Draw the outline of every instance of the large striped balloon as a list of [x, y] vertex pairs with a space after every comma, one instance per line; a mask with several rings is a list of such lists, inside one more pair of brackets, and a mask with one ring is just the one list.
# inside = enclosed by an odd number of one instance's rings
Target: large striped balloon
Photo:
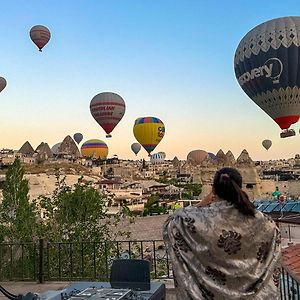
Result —
[[133, 131], [134, 135], [137, 140], [149, 154], [153, 151], [163, 138], [165, 133], [165, 127], [162, 121], [159, 119], [155, 117], [143, 117], [135, 120], [135, 125], [134, 123]]
[[41, 53], [42, 51], [42, 49], [48, 42], [50, 40], [51, 34], [48, 28], [42, 25], [35, 25], [37, 26], [33, 26], [30, 31], [30, 36], [31, 40], [35, 43], [38, 48]]
[[285, 17], [271, 20], [259, 25], [246, 34], [239, 44], [235, 53], [234, 66], [236, 77], [240, 85], [246, 94], [263, 110], [279, 125], [281, 129], [288, 129], [291, 125], [299, 120], [300, 114], [300, 17]]
[[105, 159], [107, 157], [108, 153], [108, 148], [106, 144], [106, 143], [101, 140], [95, 139], [91, 139], [82, 144], [81, 148], [81, 152], [82, 156], [86, 157], [95, 158]]
[[207, 152], [203, 150], [193, 150], [189, 152], [187, 156], [187, 161], [189, 161], [195, 164], [200, 164], [209, 156]]
[[109, 92], [98, 93], [91, 101], [90, 104], [90, 110], [92, 115], [99, 125], [103, 128], [106, 133], [106, 137], [111, 137], [110, 134], [123, 117], [125, 113], [126, 106], [124, 101], [121, 96], [115, 93]]

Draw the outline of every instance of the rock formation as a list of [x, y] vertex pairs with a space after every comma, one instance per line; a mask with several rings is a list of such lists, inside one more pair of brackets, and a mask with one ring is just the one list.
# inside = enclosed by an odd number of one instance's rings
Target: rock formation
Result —
[[25, 156], [33, 156], [33, 155], [35, 152], [33, 148], [29, 142], [27, 140], [18, 151], [18, 153], [22, 153]]
[[37, 158], [37, 160], [40, 162], [47, 160], [53, 157], [53, 154], [48, 144], [43, 142], [36, 148]]
[[217, 152], [216, 156], [216, 160], [220, 166], [223, 165], [225, 165], [227, 162], [227, 158], [223, 151], [221, 149]]
[[232, 152], [230, 150], [226, 153], [225, 157], [226, 156], [227, 163], [230, 165], [234, 165], [236, 162], [235, 158]]
[[245, 148], [241, 153], [239, 157], [237, 159], [237, 163], [238, 165], [247, 166], [254, 166], [254, 163], [250, 157], [249, 154]]
[[59, 147], [58, 154], [60, 156], [71, 156], [72, 158], [76, 158], [81, 156], [80, 152], [74, 140], [68, 135], [63, 141]]

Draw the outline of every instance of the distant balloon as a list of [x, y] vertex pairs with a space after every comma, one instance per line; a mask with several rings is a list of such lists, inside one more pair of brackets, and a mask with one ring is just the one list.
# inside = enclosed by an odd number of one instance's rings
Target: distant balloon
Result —
[[106, 133], [106, 137], [111, 137], [111, 134], [110, 134], [123, 117], [125, 113], [126, 106], [124, 101], [121, 96], [115, 93], [109, 92], [104, 92], [98, 94], [94, 96], [90, 103], [90, 111], [92, 115], [98, 124], [103, 128]]
[[272, 141], [267, 139], [265, 140], [263, 140], [262, 143], [263, 147], [267, 150], [272, 146]]
[[158, 152], [158, 154], [160, 154], [163, 158], [164, 160], [166, 157], [166, 153], [161, 151], [162, 152]]
[[59, 152], [59, 148], [62, 143], [60, 143], [62, 142], [58, 143], [53, 146], [52, 146], [51, 150], [53, 154], [57, 155]]
[[137, 155], [141, 148], [141, 145], [138, 143], [133, 143], [131, 146], [132, 151]]
[[208, 157], [213, 160], [217, 159], [216, 158], [216, 155], [210, 152], [208, 152]]
[[164, 156], [160, 153], [154, 153], [156, 154], [152, 154], [150, 157], [150, 162], [153, 164], [159, 164], [164, 162]]
[[30, 31], [30, 36], [31, 40], [35, 43], [38, 48], [41, 53], [42, 51], [42, 49], [48, 42], [50, 40], [51, 34], [48, 28], [42, 25], [35, 25], [37, 26], [33, 26]]
[[[299, 120], [300, 114], [300, 80], [298, 63], [300, 60], [300, 17], [284, 17], [268, 21], [257, 26], [245, 35], [239, 44], [235, 53], [234, 63], [235, 73], [237, 79], [241, 87], [247, 95], [279, 125], [282, 130], [289, 132], [288, 128]], [[290, 134], [280, 136], [285, 137], [294, 135], [292, 131]]]
[[83, 137], [84, 136], [80, 133], [75, 133], [73, 137], [77, 144], [78, 144], [82, 141]]
[[5, 79], [6, 78], [0, 77], [0, 92], [6, 87], [7, 83]]
[[163, 138], [165, 134], [165, 127], [162, 121], [159, 119], [155, 117], [143, 117], [135, 120], [135, 125], [134, 123], [133, 131], [134, 135], [137, 140], [143, 147], [148, 153], [149, 157], [152, 151], [153, 151]]
[[190, 161], [196, 164], [200, 164], [208, 157], [208, 153], [206, 151], [202, 150], [192, 150], [194, 151], [189, 152], [187, 156], [187, 161]]
[[96, 139], [92, 139], [83, 143], [81, 147], [81, 152], [82, 156], [92, 158], [97, 158], [104, 159], [107, 157], [108, 153], [108, 148], [105, 142], [101, 140]]

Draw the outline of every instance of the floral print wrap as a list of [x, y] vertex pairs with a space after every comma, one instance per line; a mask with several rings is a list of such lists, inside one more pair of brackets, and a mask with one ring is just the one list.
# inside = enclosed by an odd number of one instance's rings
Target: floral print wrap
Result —
[[176, 284], [178, 300], [193, 299], [222, 299], [226, 300], [241, 299], [279, 299], [279, 284], [281, 251], [280, 246], [280, 233], [272, 219], [257, 211], [254, 217], [249, 217], [242, 214], [227, 201], [219, 201], [205, 207], [196, 207], [190, 206], [176, 211], [168, 219], [164, 225], [163, 233], [165, 242], [172, 262], [174, 277]]

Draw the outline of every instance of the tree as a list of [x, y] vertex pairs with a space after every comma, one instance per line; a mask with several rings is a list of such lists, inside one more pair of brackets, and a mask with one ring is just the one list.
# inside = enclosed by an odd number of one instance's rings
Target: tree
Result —
[[1, 231], [1, 239], [7, 241], [7, 240], [20, 241], [32, 241], [32, 239], [36, 234], [36, 228], [37, 219], [35, 209], [35, 204], [29, 202], [29, 187], [28, 180], [24, 178], [24, 170], [19, 159], [16, 159], [12, 165], [7, 169], [6, 178], [3, 191], [3, 199], [0, 210], [1, 226], [0, 233]]
[[77, 183], [71, 187], [66, 185], [64, 177], [57, 173], [56, 188], [51, 197], [41, 196], [39, 199], [40, 204], [45, 220], [41, 225], [41, 236], [46, 237], [54, 241], [60, 241], [64, 240], [73, 241], [96, 241], [113, 238], [110, 226], [119, 220], [118, 218], [109, 218], [105, 204], [107, 199], [107, 195], [100, 193], [94, 188], [90, 182], [83, 182], [83, 177], [79, 178]]
[[166, 213], [167, 211], [167, 209], [166, 208], [159, 205], [159, 199], [157, 196], [153, 195], [152, 194], [144, 205], [144, 207], [143, 216], [152, 215], [153, 213], [155, 214]]

